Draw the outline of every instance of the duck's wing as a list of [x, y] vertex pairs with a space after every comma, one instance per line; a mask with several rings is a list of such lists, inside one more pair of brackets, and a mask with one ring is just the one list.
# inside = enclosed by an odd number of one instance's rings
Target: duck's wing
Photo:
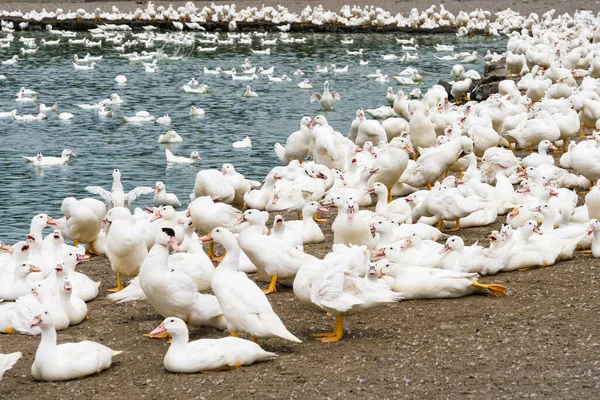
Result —
[[0, 378], [4, 373], [4, 372], [12, 368], [17, 361], [22, 357], [22, 353], [20, 352], [13, 352], [15, 353], [4, 354], [0, 354]]
[[154, 189], [150, 187], [145, 187], [141, 186], [135, 188], [126, 194], [126, 204], [131, 204], [135, 199], [141, 195], [153, 193]]
[[111, 192], [108, 191], [99, 186], [87, 186], [85, 189], [91, 193], [98, 195], [103, 198], [106, 202], [110, 203], [111, 202], [113, 197]]
[[318, 281], [314, 283], [311, 289], [311, 301], [316, 305], [320, 307], [334, 309], [341, 312], [347, 311], [356, 305], [363, 304], [363, 301], [351, 294], [344, 292], [344, 288], [346, 265], [340, 265], [326, 272]]
[[315, 93], [311, 96], [310, 101], [312, 103], [317, 101], [321, 101], [321, 97], [322, 97], [320, 93]]
[[331, 91], [330, 93], [332, 96], [334, 100], [341, 100], [341, 97], [339, 93], [335, 91]]

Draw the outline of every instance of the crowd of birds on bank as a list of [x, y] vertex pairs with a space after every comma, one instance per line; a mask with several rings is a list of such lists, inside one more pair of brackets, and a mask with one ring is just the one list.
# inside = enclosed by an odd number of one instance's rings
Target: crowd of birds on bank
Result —
[[[497, 36], [540, 22], [537, 14], [526, 18], [509, 9], [496, 13], [493, 20], [491, 12], [478, 9], [469, 13], [462, 11], [455, 15], [447, 10], [442, 3], [438, 8], [435, 4], [423, 11], [413, 8], [408, 15], [394, 14], [379, 7], [369, 6], [362, 7], [345, 5], [338, 12], [327, 10], [321, 5], [307, 6], [299, 13], [291, 12], [282, 5], [275, 6], [247, 7], [238, 11], [236, 5], [219, 5], [212, 3], [199, 9], [191, 2], [176, 8], [171, 5], [156, 7], [150, 0], [144, 8], [138, 8], [132, 12], [121, 12], [117, 6], [113, 5], [110, 11], [96, 8], [92, 13], [80, 8], [73, 11], [60, 8], [55, 11], [48, 11], [44, 9], [40, 12], [0, 11], [0, 17], [8, 17], [24, 19], [22, 29], [27, 28], [28, 21], [42, 21], [46, 19], [55, 19], [60, 21], [71, 20], [114, 21], [160, 21], [173, 21], [176, 30], [204, 30], [203, 24], [212, 23], [227, 23], [230, 30], [235, 30], [238, 24], [260, 22], [272, 23], [282, 32], [290, 31], [292, 24], [301, 24], [315, 27], [319, 26], [338, 25], [349, 27], [363, 27], [374, 26], [380, 29], [391, 26], [427, 30], [443, 28], [456, 28], [459, 35], [464, 36], [474, 32], [481, 32]], [[117, 29], [130, 29], [128, 25], [120, 24]]]
[[[447, 91], [438, 84], [427, 90], [422, 99], [408, 99], [402, 91], [385, 96], [395, 115], [369, 120], [359, 108], [347, 136], [335, 130], [323, 115], [301, 118], [299, 129], [274, 148], [283, 165], [272, 168], [261, 185], [244, 177], [229, 163], [220, 170], [206, 169], [197, 172], [190, 204], [182, 210], [180, 201], [159, 181], [154, 188], [138, 187], [126, 192], [121, 183], [121, 171], [113, 170], [113, 188], [90, 187], [86, 189], [104, 199], [67, 197], [60, 208], [64, 216], [56, 220], [45, 214], [35, 215], [25, 241], [1, 246], [0, 331], [42, 336], [31, 373], [35, 379], [54, 381], [80, 377], [109, 368], [115, 351], [91, 341], [56, 345], [56, 331], [84, 321], [88, 302], [97, 296], [99, 284], [75, 269], [91, 253], [106, 254], [118, 281], [109, 298], [117, 302], [145, 300], [165, 319], [149, 336], [172, 335], [173, 341], [164, 360], [166, 370], [185, 373], [234, 368], [276, 356], [237, 335], [244, 334], [254, 340], [273, 337], [299, 342], [273, 311], [266, 295], [275, 292], [278, 284], [292, 287], [297, 299], [337, 318], [334, 331], [318, 337], [324, 343], [342, 339], [344, 317], [405, 299], [454, 298], [481, 292], [503, 297], [507, 291], [502, 285], [478, 283], [479, 276], [550, 265], [573, 257], [577, 249], [589, 249], [594, 257], [600, 257], [600, 132], [600, 37], [595, 16], [582, 11], [568, 24], [544, 20], [509, 36], [506, 57], [507, 69], [517, 78], [500, 81], [498, 93], [479, 103], [468, 100], [468, 91], [460, 94], [461, 104], [450, 104]], [[317, 216], [328, 206], [336, 207], [332, 250], [321, 260], [303, 251], [303, 245], [325, 241]], [[459, 235], [448, 236], [443, 230], [489, 225], [501, 216], [505, 221], [500, 230], [490, 232], [490, 245], [466, 245]], [[231, 338], [188, 341], [188, 326], [206, 325], [231, 332]], [[156, 208], [130, 210], [129, 205], [136, 197], [154, 192]], [[263, 290], [245, 274], [256, 272], [269, 279], [269, 286]], [[0, 366], [11, 366], [21, 354], [0, 355]], [[451, 71], [455, 82], [466, 79], [464, 68], [458, 66]], [[302, 213], [298, 221], [285, 221], [280, 211]], [[564, 150], [558, 166], [548, 150]], [[226, 252], [217, 258], [212, 245], [218, 242]], [[577, 141], [584, 128], [596, 130], [592, 135]], [[532, 150], [528, 157], [516, 157], [513, 150]], [[589, 190], [582, 205], [575, 189]], [[44, 228], [55, 227], [54, 232], [43, 238]], [[266, 228], [271, 213], [275, 213], [271, 230]], [[122, 282], [123, 276], [133, 278], [126, 287]], [[373, 212], [359, 208], [374, 205]], [[209, 243], [208, 255], [201, 244]], [[220, 260], [216, 269], [211, 259]]]

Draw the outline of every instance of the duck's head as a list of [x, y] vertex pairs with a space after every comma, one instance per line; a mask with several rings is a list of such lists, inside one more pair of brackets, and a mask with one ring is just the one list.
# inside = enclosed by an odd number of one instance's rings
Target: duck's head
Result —
[[165, 319], [162, 323], [149, 334], [151, 336], [157, 336], [166, 333], [170, 334], [171, 336], [175, 336], [179, 333], [187, 333], [188, 329], [184, 321], [178, 318], [174, 317], [170, 317]]
[[37, 214], [34, 218], [34, 222], [40, 225], [44, 225], [42, 227], [50, 226], [54, 226], [58, 225], [58, 222], [46, 214]]
[[162, 228], [160, 232], [158, 232], [156, 238], [155, 243], [167, 247], [171, 247], [175, 251], [180, 251], [175, 235], [175, 231], [171, 228]]
[[345, 205], [346, 211], [348, 218], [352, 219], [358, 211], [359, 207], [357, 203], [354, 198], [351, 197], [346, 200]]
[[269, 218], [269, 213], [265, 211], [261, 211], [254, 209], [249, 209], [244, 212], [242, 216], [237, 222], [237, 225], [247, 221], [250, 225], [258, 225], [266, 223]]
[[62, 288], [65, 292], [69, 294], [72, 293], [73, 287], [72, 289], [72, 285], [69, 279], [67, 278], [65, 278], [63, 283]]
[[594, 234], [595, 231], [600, 231], [600, 221], [594, 218], [595, 219], [591, 219], [588, 227], [587, 234], [587, 235], [591, 235]]
[[233, 165], [229, 163], [225, 163], [222, 167], [221, 172], [224, 175], [234, 175], [236, 171]]
[[273, 230], [276, 231], [284, 229], [285, 223], [283, 216], [279, 215], [277, 215], [274, 217], [273, 224]]
[[539, 229], [538, 224], [535, 220], [528, 220], [524, 225], [522, 228], [524, 233], [526, 234], [530, 234], [535, 233], [541, 235], [544, 233]]
[[40, 152], [38, 152], [36, 156], [36, 160], [38, 161], [42, 161], [43, 157], [42, 153]]
[[165, 185], [162, 181], [157, 181], [155, 185], [155, 194], [157, 194], [161, 192], [162, 191], [166, 190], [166, 186]]
[[452, 251], [460, 250], [464, 247], [464, 243], [463, 239], [458, 236], [452, 236], [447, 239], [446, 243], [439, 253], [442, 254]]
[[309, 126], [309, 125], [312, 121], [311, 117], [309, 116], [303, 116], [300, 122], [301, 125], [304, 126]]
[[28, 274], [36, 272], [40, 272], [43, 271], [34, 264], [29, 262], [22, 262], [16, 267], [15, 271], [15, 275], [23, 278], [27, 276]]
[[369, 279], [373, 280], [377, 280], [377, 279], [382, 277], [384, 274], [383, 270], [376, 265], [378, 264], [370, 262], [368, 265], [367, 273], [366, 274]]
[[416, 232], [411, 232], [400, 245], [401, 249], [405, 249], [411, 246], [416, 245], [420, 242], [420, 238]]
[[52, 234], [52, 240], [55, 242], [60, 243], [64, 242], [63, 236], [59, 230], [54, 230]]
[[26, 235], [27, 242], [28, 242], [30, 246], [36, 246], [40, 244], [41, 244], [41, 238], [38, 234], [34, 233], [30, 233]]
[[119, 169], [114, 169], [112, 174], [113, 180], [118, 181], [120, 181], [121, 177], [121, 173]]
[[324, 88], [329, 88], [329, 82], [326, 80], [324, 83]]
[[388, 87], [387, 89], [387, 93], [391, 95], [393, 95], [394, 89], [392, 87]]
[[303, 210], [304, 211], [308, 213], [314, 214], [318, 212], [324, 212], [324, 213], [328, 212], [328, 209], [321, 205], [317, 202], [316, 201], [312, 201], [304, 205]]
[[154, 217], [151, 218], [150, 222], [152, 222], [161, 218], [165, 220], [172, 220], [176, 217], [176, 213], [173, 207], [168, 205], [166, 206], [162, 206], [158, 208], [154, 216]]
[[37, 326], [44, 327], [52, 327], [54, 326], [54, 322], [51, 314], [46, 310], [44, 310], [33, 319], [30, 323], [30, 328], [33, 328]]
[[367, 193], [375, 193], [378, 195], [382, 195], [387, 196], [388, 191], [386, 186], [379, 182], [376, 182], [368, 188], [366, 189]]
[[192, 151], [190, 157], [192, 159], [197, 159], [201, 161], [202, 159], [198, 151]]

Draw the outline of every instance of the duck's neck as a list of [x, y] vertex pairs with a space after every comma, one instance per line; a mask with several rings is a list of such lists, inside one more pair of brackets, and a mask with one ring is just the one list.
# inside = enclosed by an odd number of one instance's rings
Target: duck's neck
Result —
[[308, 225], [312, 225], [312, 223], [315, 223], [313, 219], [313, 215], [316, 213], [309, 211], [311, 210], [303, 210], [302, 213], [303, 223], [305, 226]]
[[[53, 352], [57, 346], [57, 335], [56, 331], [54, 327], [45, 327], [41, 326], [41, 339], [40, 344], [37, 351], [38, 353], [41, 351], [46, 352], [46, 354], [51, 351]], [[37, 357], [37, 352], [36, 355]]]
[[593, 235], [593, 239], [591, 248], [592, 252], [592, 255], [596, 258], [600, 257], [600, 231], [594, 231]]
[[172, 335], [172, 338], [171, 347], [177, 346], [177, 347], [186, 345], [189, 341], [189, 334], [187, 330], [184, 332], [177, 332], [177, 334]]
[[12, 287], [24, 287], [26, 284], [26, 279], [27, 275], [24, 275], [20, 273], [15, 273], [13, 278], [13, 282]]
[[544, 219], [542, 225], [540, 226], [540, 230], [544, 233], [548, 233], [554, 230], [557, 218], [556, 213], [550, 213], [545, 215], [544, 214]]
[[167, 246], [157, 243], [155, 243], [149, 252], [143, 264], [148, 264], [145, 262], [152, 259], [152, 264], [157, 265], [165, 269], [168, 269], [168, 264], [169, 250]]
[[254, 235], [263, 235], [265, 229], [265, 225], [263, 224], [251, 224], [241, 232], [244, 232], [248, 231], [248, 233], [252, 233]]
[[74, 309], [73, 305], [71, 301], [71, 292], [67, 292], [62, 290], [59, 290], [60, 294], [60, 299], [62, 307], [64, 308], [67, 315], [71, 315], [74, 313]]
[[36, 234], [40, 237], [42, 237], [44, 227], [46, 226], [45, 224], [43, 225], [35, 223], [37, 218], [35, 218], [32, 222], [30, 226], [30, 230], [29, 233], [32, 234]]
[[381, 213], [385, 213], [387, 210], [387, 194], [381, 193], [380, 195], [378, 192], [377, 197], [377, 201], [375, 209], [375, 212], [379, 214]]
[[221, 263], [219, 264], [219, 268], [225, 270], [234, 272], [238, 270], [239, 262], [241, 254], [241, 250], [239, 246], [235, 241], [235, 238], [228, 239], [230, 240], [223, 241], [222, 245], [225, 249], [226, 253], [225, 257]]

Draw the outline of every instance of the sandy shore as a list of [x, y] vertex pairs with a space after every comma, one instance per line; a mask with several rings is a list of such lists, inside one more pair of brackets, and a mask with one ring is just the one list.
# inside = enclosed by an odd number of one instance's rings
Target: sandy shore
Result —
[[[292, 0], [284, 0], [276, 2], [270, 1], [251, 0], [236, 2], [238, 9], [249, 7], [274, 6], [281, 4], [287, 7], [290, 11], [298, 12], [308, 5], [315, 7], [320, 4], [333, 11], [338, 11], [344, 4], [369, 5], [373, 4], [394, 13], [408, 14], [412, 8], [424, 9], [433, 4], [444, 4], [445, 9], [457, 14], [460, 10], [471, 11], [479, 8], [493, 12], [504, 10], [510, 8], [523, 14], [534, 12], [541, 14], [551, 9], [555, 9], [558, 14], [567, 12], [572, 14], [577, 10], [591, 10], [595, 12], [598, 10], [598, 1], [592, 0], [557, 1], [543, 0], [534, 1], [528, 0], [503, 0], [499, 1], [481, 0], [438, 2], [426, 2], [414, 0], [380, 0], [375, 3], [371, 1], [357, 0], [350, 1], [344, 0], [331, 0], [326, 2], [309, 0], [298, 1]], [[134, 1], [102, 1], [86, 2], [76, 1], [24, 2], [20, 0], [1, 0], [0, 9], [9, 11], [18, 10], [25, 12], [31, 10], [54, 10], [61, 7], [65, 10], [81, 8], [90, 11], [98, 7], [109, 10], [114, 3], [122, 12], [132, 11], [140, 7], [145, 7], [146, 2], [138, 4]], [[171, 3], [175, 8], [186, 3], [182, 1], [166, 2], [157, 1], [153, 4], [167, 7]], [[212, 4], [210, 1], [195, 2], [197, 8]], [[214, 1], [219, 5], [232, 4], [228, 1]]]

